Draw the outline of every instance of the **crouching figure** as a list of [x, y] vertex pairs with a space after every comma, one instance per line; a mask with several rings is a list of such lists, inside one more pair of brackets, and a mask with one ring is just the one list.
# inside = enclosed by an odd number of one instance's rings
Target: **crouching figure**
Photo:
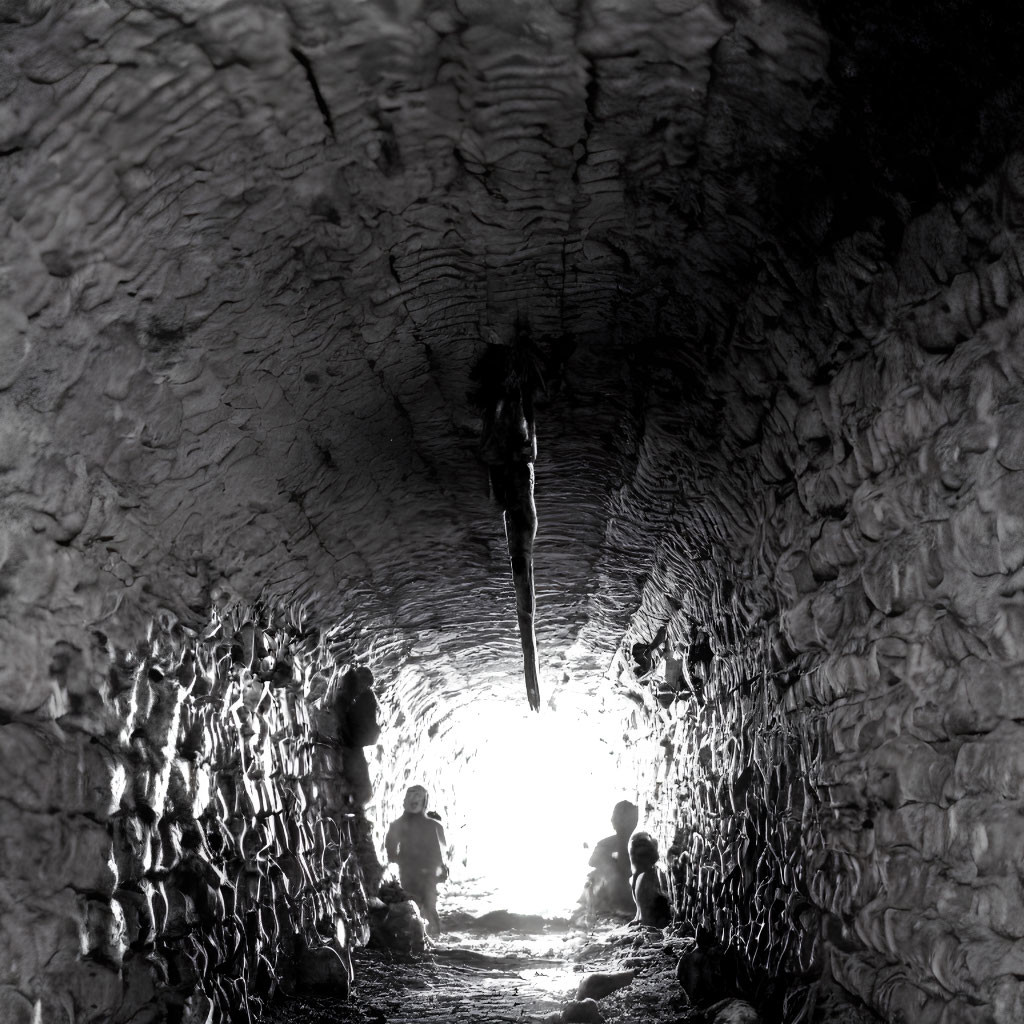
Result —
[[659, 865], [660, 854], [657, 841], [646, 832], [637, 832], [629, 839], [629, 858], [632, 869], [631, 886], [637, 913], [631, 923], [649, 927], [664, 928], [671, 922], [672, 913], [670, 900], [667, 895], [668, 888], [666, 876]]

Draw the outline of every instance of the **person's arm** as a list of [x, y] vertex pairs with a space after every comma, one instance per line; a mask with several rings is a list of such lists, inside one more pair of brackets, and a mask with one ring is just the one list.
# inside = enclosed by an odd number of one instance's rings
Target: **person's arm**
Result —
[[599, 841], [596, 845], [589, 861], [589, 866], [597, 869], [603, 873], [607, 873], [612, 870], [617, 861], [615, 854], [614, 837], [610, 837]]
[[659, 865], [657, 868], [657, 883], [660, 891], [667, 896], [670, 894], [671, 890], [670, 881], [669, 877]]
[[449, 876], [449, 869], [446, 860], [447, 844], [443, 827], [440, 822], [434, 821], [436, 835], [437, 835], [440, 864], [438, 868], [437, 875], [440, 881], [446, 881]]
[[373, 712], [370, 721], [370, 727], [369, 732], [370, 740], [368, 744], [363, 745], [370, 745], [376, 743], [379, 739], [381, 732], [381, 727], [378, 721], [377, 716], [378, 704], [375, 698], [373, 701]]
[[396, 862], [398, 858], [400, 842], [400, 828], [399, 821], [395, 820], [390, 826], [386, 835], [385, 846], [388, 863]]
[[378, 705], [373, 693], [363, 693], [346, 703], [338, 703], [339, 737], [343, 747], [363, 747], [377, 742], [381, 731], [377, 719]]
[[633, 874], [630, 878], [630, 887], [635, 907], [635, 913], [633, 918], [629, 923], [630, 925], [639, 924], [641, 920], [641, 908], [640, 910], [641, 894], [640, 887], [643, 876], [642, 874]]
[[361, 746], [367, 746], [376, 743], [379, 738], [381, 730], [377, 719], [378, 703], [373, 693], [368, 690], [360, 696], [353, 705], [351, 714], [353, 736], [355, 744]]

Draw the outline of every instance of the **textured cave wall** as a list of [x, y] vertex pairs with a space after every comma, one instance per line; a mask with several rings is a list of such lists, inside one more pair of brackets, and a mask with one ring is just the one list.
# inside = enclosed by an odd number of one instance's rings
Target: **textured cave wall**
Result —
[[[617, 5], [320, 4], [313, 1], [267, 5], [35, 4], [5, 12], [4, 136], [0, 143], [4, 225], [6, 522], [4, 642], [19, 654], [3, 668], [6, 704], [28, 711], [45, 701], [53, 637], [89, 653], [91, 623], [128, 645], [160, 611], [198, 622], [213, 598], [253, 599], [264, 590], [312, 602], [322, 621], [353, 619], [389, 666], [415, 661], [429, 690], [501, 687], [516, 649], [502, 530], [476, 459], [480, 419], [465, 401], [472, 368], [489, 339], [507, 340], [511, 318], [524, 311], [546, 344], [548, 393], [540, 398], [538, 626], [549, 681], [577, 668], [603, 672], [638, 596], [635, 564], [647, 543], [624, 546], [606, 531], [608, 505], [629, 478], [648, 375], [699, 371], [687, 348], [713, 328], [742, 286], [732, 268], [749, 264], [747, 228], [768, 198], [743, 168], [804, 154], [832, 116], [814, 97], [827, 58], [826, 36], [810, 17], [754, 5], [685, 4], [669, 15], [654, 3], [625, 12]], [[677, 350], [658, 367], [648, 366], [642, 348], [650, 339]], [[746, 130], [761, 117], [778, 124], [774, 140]]]
[[[775, 268], [801, 287], [787, 292], [770, 283], [754, 289], [741, 313], [755, 322], [735, 335], [736, 362], [709, 382], [736, 447], [728, 473], [692, 463], [633, 635], [647, 639], [666, 620], [685, 664], [682, 695], [666, 709], [656, 700], [657, 674], [645, 694], [652, 737], [665, 745], [661, 794], [665, 840], [679, 843], [678, 896], [684, 917], [737, 944], [770, 972], [827, 972], [889, 1020], [1010, 1022], [1024, 1013], [1021, 873], [1022, 561], [1022, 342], [1021, 155], [1013, 154], [979, 186], [912, 219], [893, 250], [877, 229], [841, 239], [812, 272], [790, 265]], [[645, 441], [649, 470], [670, 458], [672, 433], [651, 404]], [[817, 347], [793, 348], [796, 337], [818, 339]], [[638, 484], [634, 510], [650, 499]]]
[[[874, 262], [848, 308], [849, 324], [871, 343], [870, 353], [847, 360], [816, 398], [785, 421], [776, 450], [781, 470], [803, 450], [818, 451], [774, 515], [786, 527], [774, 581], [787, 603], [782, 619], [787, 639], [811, 664], [785, 700], [803, 724], [802, 773], [821, 801], [804, 841], [817, 848], [809, 895], [824, 912], [832, 970], [844, 983], [896, 1018], [1014, 1021], [1024, 1010], [1021, 981], [1021, 881], [1018, 870], [1020, 783], [1015, 765], [1021, 704], [1021, 468], [1021, 157], [1016, 154], [981, 187], [912, 221], [897, 254]], [[879, 240], [865, 233], [839, 255], [865, 265]], [[837, 264], [852, 292], [855, 268]]]
[[[684, 917], [740, 944], [762, 967], [826, 970], [892, 1019], [1019, 1020], [1015, 751], [1020, 523], [1017, 519], [1021, 186], [1018, 82], [980, 102], [961, 60], [1018, 68], [998, 26], [934, 36], [929, 5], [884, 6], [724, 3], [550, 4], [11, 5], [3, 8], [3, 282], [3, 476], [2, 705], [5, 716], [61, 717], [91, 699], [108, 666], [94, 629], [131, 648], [155, 612], [200, 627], [211, 601], [269, 591], [313, 600], [319, 620], [349, 623], [356, 653], [374, 652], [423, 719], [504, 684], [517, 657], [500, 527], [473, 460], [478, 425], [464, 398], [481, 345], [526, 305], [552, 359], [551, 392], [540, 401], [540, 642], [550, 682], [567, 676], [599, 687], [613, 654], [667, 622], [684, 649], [695, 627], [708, 638], [683, 654], [705, 695], [664, 707], [618, 664], [622, 686], [642, 702], [659, 768], [660, 834], [684, 847], [678, 893]], [[73, 977], [100, 969], [77, 955], [76, 862], [53, 868], [65, 902], [45, 917]], [[20, 844], [8, 870], [23, 891], [30, 849]], [[906, 19], [896, 47], [885, 48], [886, 19]], [[131, 974], [103, 968], [112, 1001]], [[110, 877], [82, 882], [107, 907]], [[106, 848], [81, 863], [102, 874]]]
[[345, 998], [352, 973], [349, 951], [369, 938], [367, 890], [380, 876], [365, 817], [351, 797], [331, 699], [337, 689], [343, 638], [309, 628], [294, 611], [263, 607], [214, 615], [201, 634], [153, 626], [146, 642], [115, 655], [100, 638], [110, 670], [93, 695], [51, 723], [19, 719], [0, 726], [2, 780], [3, 926], [0, 942], [0, 1008], [5, 1024], [168, 1020], [250, 1020], [276, 992], [319, 987]]

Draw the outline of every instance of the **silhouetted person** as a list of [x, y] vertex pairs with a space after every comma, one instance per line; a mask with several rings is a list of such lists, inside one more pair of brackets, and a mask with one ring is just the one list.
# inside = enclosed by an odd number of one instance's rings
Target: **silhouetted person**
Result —
[[588, 880], [590, 912], [595, 914], [606, 913], [632, 914], [635, 908], [630, 883], [629, 838], [638, 823], [638, 810], [635, 804], [624, 800], [616, 804], [612, 812], [611, 823], [616, 833], [599, 841], [595, 847], [589, 863], [593, 869]]
[[378, 703], [372, 691], [374, 678], [371, 670], [365, 665], [349, 669], [343, 676], [335, 707], [339, 743], [342, 749], [342, 773], [349, 785], [352, 800], [361, 808], [369, 799], [372, 792], [367, 761], [363, 748], [377, 742], [380, 734], [380, 727], [377, 721]]
[[440, 931], [440, 921], [437, 911], [437, 884], [448, 877], [448, 870], [444, 860], [445, 836], [441, 824], [426, 815], [428, 795], [424, 786], [414, 785], [407, 790], [404, 802], [404, 813], [389, 826], [385, 842], [388, 863], [398, 862], [401, 886], [418, 905], [427, 922], [428, 934], [436, 937]]
[[664, 929], [671, 921], [671, 905], [666, 893], [667, 883], [658, 865], [660, 855], [657, 841], [646, 832], [637, 832], [629, 839], [629, 857], [632, 870], [631, 881], [632, 895], [636, 910], [635, 917], [631, 923]]

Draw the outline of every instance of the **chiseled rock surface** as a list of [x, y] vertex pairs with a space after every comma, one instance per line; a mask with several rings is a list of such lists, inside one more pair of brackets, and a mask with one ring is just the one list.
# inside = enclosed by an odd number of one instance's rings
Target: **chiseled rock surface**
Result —
[[[710, 473], [682, 516], [676, 545], [666, 545], [664, 581], [690, 573], [691, 590], [648, 595], [648, 622], [669, 618], [682, 636], [696, 619], [709, 641], [684, 647], [683, 696], [666, 711], [648, 693], [649, 721], [667, 749], [663, 819], [676, 829], [677, 885], [688, 920], [734, 941], [768, 971], [801, 974], [821, 966], [888, 1019], [1010, 1022], [1022, 1013], [1024, 990], [1019, 979], [1022, 894], [1014, 851], [1022, 838], [1020, 740], [1021, 600], [1017, 451], [1022, 370], [1020, 351], [1024, 249], [1007, 197], [1016, 195], [1016, 156], [972, 192], [909, 223], [900, 249], [885, 258], [879, 237], [840, 243], [831, 257], [839, 271], [811, 289], [821, 332], [852, 346], [843, 362], [813, 362], [766, 401], [758, 434], [736, 451], [732, 484]], [[730, 538], [709, 568], [702, 565], [699, 547], [707, 535]], [[867, 270], [849, 307], [830, 291], [856, 280], [855, 258]], [[745, 479], [777, 481], [766, 491], [730, 501]], [[860, 328], [832, 311], [859, 308]], [[688, 681], [706, 703], [685, 693]]]
[[[476, 359], [524, 312], [542, 343], [548, 389], [538, 400], [538, 636], [547, 679], [604, 687], [607, 667], [636, 701], [635, 738], [651, 741], [652, 799], [672, 853], [678, 909], [771, 973], [827, 971], [883, 1014], [928, 1022], [1011, 1022], [1022, 1018], [1018, 754], [1024, 444], [1020, 235], [1024, 222], [1024, 169], [1013, 34], [907, 4], [798, 5], [750, 0], [450, 2], [37, 3], [0, 7], [0, 488], [1, 761], [9, 767], [0, 836], [10, 860], [0, 891], [6, 953], [0, 1007], [23, 1018], [34, 964], [48, 964], [75, 1008], [149, 1005], [159, 976], [131, 952], [160, 923], [169, 942], [190, 942], [200, 910], [165, 883], [181, 861], [179, 826], [214, 784], [177, 762], [181, 723], [206, 714], [177, 680], [133, 678], [131, 693], [101, 700], [112, 644], [133, 651], [150, 624], [204, 626], [211, 603], [288, 595], [340, 630], [355, 656], [373, 652], [424, 730], [456, 705], [509, 686], [520, 662], [501, 526], [475, 456], [480, 418], [467, 398]], [[690, 697], [638, 685], [625, 653], [668, 621]], [[274, 924], [255, 911], [252, 977], [265, 975]], [[305, 852], [310, 836], [268, 837], [266, 826], [220, 837]], [[243, 996], [243, 971], [187, 1012]], [[193, 989], [206, 968], [182, 955], [171, 986]], [[224, 715], [209, 716], [210, 743], [232, 744]]]
[[366, 875], [379, 872], [363, 816], [343, 817], [350, 810], [330, 702], [342, 665], [331, 652], [332, 638], [304, 627], [297, 616], [238, 609], [211, 620], [202, 635], [154, 630], [148, 642], [111, 663], [106, 688], [88, 703], [48, 723], [15, 721], [0, 726], [0, 845], [5, 873], [0, 888], [0, 1004], [9, 1020], [127, 1022], [161, 1021], [173, 1005], [189, 1020], [230, 1020], [247, 1005], [253, 1013], [279, 989], [316, 988], [345, 996], [351, 976], [350, 949], [368, 939]]
[[[4, 443], [7, 599], [4, 645], [18, 647], [1, 684], [5, 706], [29, 710], [45, 700], [53, 637], [62, 637], [87, 658], [89, 624], [130, 645], [157, 611], [197, 622], [213, 595], [253, 599], [262, 588], [305, 601], [327, 621], [355, 614], [378, 658], [417, 663], [428, 681], [499, 687], [518, 651], [501, 521], [476, 458], [479, 416], [467, 401], [471, 371], [488, 341], [507, 341], [516, 313], [526, 314], [545, 346], [547, 395], [540, 397], [537, 498], [542, 527], [537, 560], [540, 642], [549, 679], [560, 677], [567, 648], [579, 639], [580, 665], [609, 661], [651, 543], [608, 528], [643, 441], [645, 392], [678, 371], [701, 372], [674, 334], [701, 337], [721, 311], [676, 297], [667, 310], [656, 296], [680, 284], [727, 306], [719, 282], [743, 256], [767, 181], [730, 196], [719, 187], [766, 145], [742, 127], [763, 115], [756, 97], [767, 97], [780, 118], [777, 154], [800, 148], [828, 122], [805, 92], [823, 77], [827, 40], [811, 19], [743, 4], [621, 5], [349, 3], [283, 2], [270, 5], [33, 5], [7, 15], [3, 39], [8, 65], [0, 163], [4, 219]], [[750, 47], [765, 55], [755, 70], [746, 66]], [[651, 508], [648, 535], [664, 522]]]

